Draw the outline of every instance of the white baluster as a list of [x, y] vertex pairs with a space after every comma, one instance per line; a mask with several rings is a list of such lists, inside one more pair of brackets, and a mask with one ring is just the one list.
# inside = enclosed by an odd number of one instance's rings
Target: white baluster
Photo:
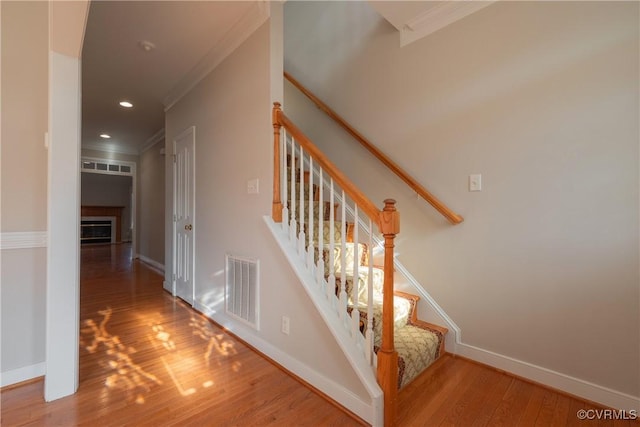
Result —
[[359, 293], [359, 264], [362, 254], [360, 254], [358, 242], [359, 242], [358, 235], [358, 230], [359, 226], [358, 221], [358, 206], [354, 203], [354, 222], [353, 241], [354, 249], [353, 272], [352, 301], [354, 307], [351, 314], [352, 320], [352, 335], [354, 338], [358, 338], [358, 342], [361, 335], [359, 329], [360, 315], [358, 307], [359, 305], [358, 297]]
[[365, 348], [367, 359], [371, 365], [373, 362], [372, 358], [373, 356], [374, 339], [373, 322], [373, 253], [372, 255], [373, 247], [373, 231], [371, 219], [369, 219], [369, 244], [368, 265], [367, 296], [368, 294], [367, 303], [367, 324], [365, 336], [366, 338], [366, 343]]
[[324, 271], [325, 271], [323, 255], [324, 245], [323, 237], [324, 223], [324, 215], [323, 208], [324, 204], [323, 195], [323, 169], [319, 166], [319, 192], [318, 203], [319, 207], [318, 212], [318, 240], [317, 244], [318, 252], [318, 261], [316, 269], [317, 279], [317, 283], [322, 283], [326, 285], [326, 280], [324, 276]]
[[291, 188], [290, 197], [291, 210], [290, 233], [290, 242], [295, 245], [297, 234], [297, 228], [295, 194], [296, 168], [295, 145], [295, 140], [292, 139], [291, 159], [290, 190]]
[[329, 251], [329, 274], [327, 292], [327, 296], [330, 301], [334, 301], [336, 297], [335, 290], [336, 285], [335, 270], [335, 234], [334, 230], [335, 222], [335, 213], [333, 207], [335, 195], [334, 188], [334, 183], [332, 178], [330, 178], [330, 195], [329, 204], [330, 208], [329, 223], [330, 234]]
[[339, 300], [340, 304], [339, 308], [340, 318], [345, 319], [347, 312], [347, 301], [346, 284], [347, 280], [346, 257], [346, 200], [344, 190], [342, 190], [341, 219], [341, 248], [340, 271], [340, 287]]
[[299, 153], [300, 153], [299, 194], [298, 198], [299, 206], [299, 215], [298, 224], [299, 228], [298, 235], [298, 255], [303, 256], [305, 248], [305, 233], [304, 229], [305, 213], [304, 183], [304, 152], [301, 144]]
[[287, 148], [288, 144], [287, 140], [288, 136], [285, 128], [283, 126], [283, 137], [282, 141], [283, 145], [282, 154], [283, 152], [282, 161], [282, 172], [281, 176], [285, 178], [281, 180], [283, 185], [282, 192], [284, 200], [283, 215], [282, 227], [284, 232], [287, 233], [289, 226], [289, 210], [288, 195], [287, 190], [289, 177], [287, 173], [288, 169], [287, 162]]
[[314, 235], [314, 223], [313, 218], [314, 214], [313, 185], [313, 158], [309, 155], [309, 179], [308, 186], [309, 190], [308, 201], [308, 216], [307, 237], [308, 241], [307, 246], [307, 265], [313, 275], [314, 259], [314, 243], [313, 239]]

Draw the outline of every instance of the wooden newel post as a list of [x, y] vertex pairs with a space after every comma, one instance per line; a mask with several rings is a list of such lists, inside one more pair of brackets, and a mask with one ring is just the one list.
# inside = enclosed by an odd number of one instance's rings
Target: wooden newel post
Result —
[[395, 235], [399, 233], [399, 215], [395, 207], [396, 200], [386, 199], [384, 208], [379, 214], [380, 230], [384, 237], [384, 275], [383, 294], [382, 339], [381, 346], [377, 354], [378, 359], [377, 374], [378, 382], [384, 392], [384, 426], [391, 426], [395, 424], [397, 405], [398, 383], [398, 355], [394, 346], [394, 314], [393, 306], [394, 284], [394, 267], [393, 263]]
[[282, 222], [282, 212], [283, 208], [281, 200], [281, 183], [280, 170], [281, 172], [280, 149], [280, 130], [281, 126], [280, 122], [281, 104], [278, 102], [274, 102], [274, 106], [272, 112], [272, 120], [274, 131], [274, 168], [273, 191], [272, 217], [273, 221], [278, 223]]

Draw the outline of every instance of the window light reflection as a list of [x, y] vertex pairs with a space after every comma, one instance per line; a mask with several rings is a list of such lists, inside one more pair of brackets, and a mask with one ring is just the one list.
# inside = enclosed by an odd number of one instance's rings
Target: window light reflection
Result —
[[92, 342], [84, 347], [90, 354], [103, 351], [106, 357], [100, 361], [101, 366], [106, 367], [109, 373], [105, 380], [105, 386], [110, 389], [121, 389], [125, 391], [130, 399], [139, 404], [145, 403], [144, 393], [148, 392], [153, 384], [163, 384], [154, 374], [145, 371], [142, 367], [134, 362], [130, 355], [136, 352], [135, 348], [124, 345], [118, 336], [112, 335], [105, 329], [112, 315], [112, 309], [108, 306], [107, 309], [98, 311], [98, 314], [102, 316], [102, 320], [98, 323], [93, 319], [84, 320], [85, 327], [81, 329], [83, 344], [85, 337]]
[[[178, 302], [175, 311], [187, 310], [190, 317], [182, 317], [184, 326], [175, 326], [158, 313], [138, 313], [137, 317], [142, 327], [147, 327], [147, 342], [138, 342], [136, 348], [127, 345], [116, 335], [110, 333], [107, 329], [113, 314], [111, 307], [98, 311], [96, 317], [84, 321], [81, 331], [81, 344], [83, 349], [98, 357], [98, 364], [105, 368], [104, 391], [117, 390], [124, 391], [130, 401], [140, 404], [145, 403], [145, 397], [154, 385], [172, 384], [181, 396], [189, 396], [215, 385], [213, 376], [216, 372], [221, 374], [237, 372], [241, 369], [242, 363], [234, 359], [238, 352], [234, 341], [221, 330], [213, 325], [205, 317], [194, 314], [190, 308]], [[147, 355], [150, 349], [157, 357], [160, 364], [150, 364], [157, 372], [149, 372], [136, 363], [134, 354], [138, 351]], [[194, 337], [196, 341], [202, 340], [203, 344], [198, 345], [193, 339], [185, 339], [189, 336]]]

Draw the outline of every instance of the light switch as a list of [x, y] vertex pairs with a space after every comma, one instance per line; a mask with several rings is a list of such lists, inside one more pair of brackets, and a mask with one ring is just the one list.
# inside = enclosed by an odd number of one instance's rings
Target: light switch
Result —
[[250, 194], [258, 194], [259, 192], [259, 180], [257, 179], [252, 179], [247, 182], [247, 193]]
[[290, 320], [288, 316], [282, 316], [282, 319], [281, 330], [283, 334], [289, 335], [290, 331]]
[[482, 187], [482, 185], [481, 174], [473, 174], [469, 175], [469, 184], [468, 184], [470, 193], [471, 192], [478, 191], [481, 191]]

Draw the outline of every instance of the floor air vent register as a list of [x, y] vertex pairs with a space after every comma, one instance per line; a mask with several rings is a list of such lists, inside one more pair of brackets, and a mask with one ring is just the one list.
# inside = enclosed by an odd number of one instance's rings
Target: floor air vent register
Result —
[[226, 255], [226, 280], [225, 303], [226, 313], [234, 317], [257, 330], [259, 329], [259, 262], [253, 259], [231, 255]]

